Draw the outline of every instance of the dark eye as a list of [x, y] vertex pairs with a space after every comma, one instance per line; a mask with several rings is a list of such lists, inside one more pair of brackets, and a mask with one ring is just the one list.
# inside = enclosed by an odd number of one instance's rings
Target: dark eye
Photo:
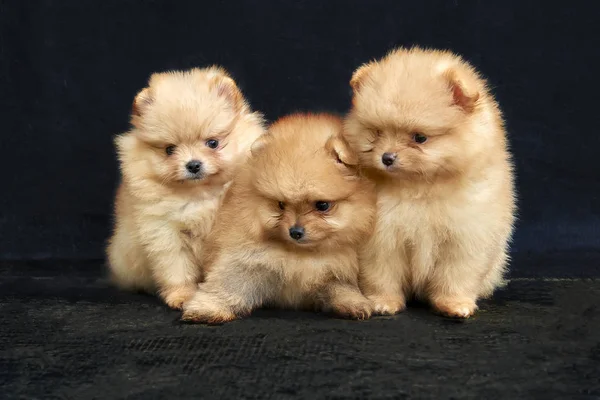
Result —
[[219, 145], [219, 141], [214, 139], [209, 139], [211, 140], [206, 141], [206, 146], [212, 149], [216, 149], [218, 146]]
[[421, 133], [414, 133], [413, 135], [413, 139], [416, 143], [421, 144], [425, 143], [427, 141], [427, 137]]
[[167, 155], [171, 155], [175, 152], [176, 146], [174, 145], [170, 145], [165, 148], [165, 151]]
[[373, 132], [376, 137], [380, 137], [382, 135], [382, 131], [379, 129], [374, 129]]
[[284, 203], [280, 201], [279, 203], [278, 201], [278, 205], [281, 210], [284, 210], [285, 209], [285, 205]]
[[316, 211], [317, 210], [321, 212], [324, 212], [330, 209], [331, 205], [329, 202], [323, 201], [317, 201], [315, 204]]

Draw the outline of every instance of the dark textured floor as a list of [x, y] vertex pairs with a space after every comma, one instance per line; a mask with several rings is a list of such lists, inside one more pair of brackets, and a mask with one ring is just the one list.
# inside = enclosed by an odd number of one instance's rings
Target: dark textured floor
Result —
[[44, 399], [72, 399], [115, 398], [142, 399], [165, 398], [284, 399], [293, 397], [314, 398], [541, 398], [600, 399], [600, 281], [589, 279], [562, 280], [515, 279], [491, 301], [484, 303], [476, 317], [464, 322], [441, 318], [430, 314], [426, 308], [415, 306], [399, 316], [358, 322], [334, 319], [315, 314], [264, 310], [247, 319], [216, 327], [180, 324], [177, 312], [168, 310], [152, 297], [118, 292], [103, 279], [101, 263], [66, 263], [49, 267], [43, 263], [0, 263], [0, 385], [3, 398]]

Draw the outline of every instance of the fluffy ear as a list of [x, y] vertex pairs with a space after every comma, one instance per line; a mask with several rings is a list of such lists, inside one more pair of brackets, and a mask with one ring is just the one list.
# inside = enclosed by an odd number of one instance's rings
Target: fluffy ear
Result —
[[472, 112], [480, 96], [477, 86], [477, 82], [467, 74], [461, 72], [453, 68], [449, 68], [444, 74], [445, 79], [447, 80], [453, 95], [454, 103], [467, 112]]
[[350, 85], [355, 93], [364, 85], [365, 80], [368, 76], [368, 74], [374, 65], [374, 62], [370, 62], [362, 65], [354, 72], [350, 81]]
[[215, 74], [211, 81], [211, 89], [216, 91], [217, 95], [226, 99], [232, 106], [236, 111], [240, 111], [244, 104], [244, 99], [242, 94], [235, 82], [229, 75], [222, 70], [219, 70], [219, 72]]
[[252, 155], [255, 156], [261, 152], [262, 150], [266, 145], [269, 139], [270, 135], [269, 133], [265, 133], [260, 136], [255, 140], [251, 146], [250, 150]]
[[326, 145], [326, 149], [337, 162], [343, 164], [347, 166], [356, 166], [358, 163], [358, 158], [356, 154], [350, 147], [344, 138], [338, 135], [334, 135], [328, 139]]
[[132, 116], [142, 116], [150, 105], [151, 105], [154, 100], [149, 87], [143, 89], [135, 96], [134, 101], [132, 107]]

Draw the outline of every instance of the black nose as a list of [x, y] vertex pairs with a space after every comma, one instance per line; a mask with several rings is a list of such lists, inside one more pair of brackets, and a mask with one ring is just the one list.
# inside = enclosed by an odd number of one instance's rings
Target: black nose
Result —
[[391, 166], [395, 161], [397, 157], [398, 156], [394, 153], [387, 153], [387, 152], [382, 155], [382, 163], [387, 166]]
[[196, 160], [191, 160], [186, 164], [186, 168], [190, 173], [194, 173], [194, 174], [199, 172], [202, 166], [202, 164], [200, 161]]
[[296, 226], [292, 226], [289, 230], [289, 233], [290, 237], [296, 240], [299, 240], [304, 237], [305, 231], [303, 227], [298, 226], [294, 225]]

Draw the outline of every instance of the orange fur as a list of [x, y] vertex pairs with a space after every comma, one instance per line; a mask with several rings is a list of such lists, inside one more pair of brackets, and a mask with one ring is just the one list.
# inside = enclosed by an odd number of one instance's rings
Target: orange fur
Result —
[[[206, 279], [192, 300], [184, 305], [183, 320], [207, 323], [220, 323], [248, 314], [255, 308], [267, 305], [289, 308], [317, 308], [351, 318], [369, 318], [372, 305], [358, 290], [358, 247], [372, 231], [375, 200], [373, 185], [361, 176], [355, 165], [356, 156], [340, 136], [343, 121], [331, 115], [296, 114], [279, 120], [252, 147], [252, 156], [247, 168], [236, 177], [226, 195], [207, 248]], [[296, 240], [291, 237], [290, 227], [303, 227], [305, 236]], [[330, 209], [318, 211], [318, 201], [329, 202]]]
[[378, 212], [375, 232], [361, 255], [361, 289], [374, 303], [377, 314], [392, 314], [402, 310], [409, 295], [429, 300], [437, 311], [449, 316], [468, 317], [476, 310], [476, 303], [479, 298], [491, 295], [494, 289], [502, 284], [515, 210], [512, 167], [500, 111], [485, 82], [471, 66], [459, 57], [449, 52], [413, 48], [395, 50], [381, 60], [364, 65], [356, 71], [351, 82], [354, 92], [352, 109], [345, 122], [345, 137], [360, 157], [360, 162], [377, 186]]
[[[137, 94], [132, 111], [132, 130], [115, 138], [123, 178], [115, 200], [116, 225], [107, 252], [111, 274], [115, 283], [126, 289], [156, 291], [170, 307], [177, 308], [196, 291], [196, 282], [202, 277], [199, 263], [203, 242], [212, 227], [214, 216], [224, 193], [232, 178], [237, 165], [244, 163], [252, 143], [263, 133], [262, 116], [257, 113], [252, 113], [235, 84], [222, 68], [213, 67], [179, 72], [160, 73], [152, 75], [148, 86]], [[197, 174], [191, 173], [185, 166], [191, 160], [202, 162]], [[207, 146], [209, 140], [218, 140], [218, 146], [214, 149]]]

